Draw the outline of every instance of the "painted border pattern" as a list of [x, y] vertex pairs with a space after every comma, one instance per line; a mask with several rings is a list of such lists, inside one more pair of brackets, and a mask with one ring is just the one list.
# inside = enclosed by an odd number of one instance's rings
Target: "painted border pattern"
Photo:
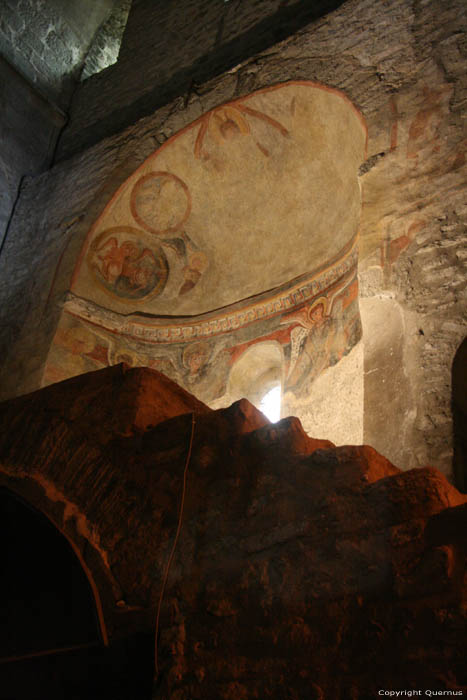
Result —
[[266, 298], [253, 302], [247, 299], [244, 306], [238, 309], [238, 303], [230, 312], [227, 306], [217, 312], [211, 312], [195, 317], [169, 318], [161, 316], [143, 319], [138, 319], [135, 314], [126, 316], [104, 309], [87, 300], [71, 295], [65, 304], [65, 311], [72, 315], [117, 334], [130, 336], [143, 342], [156, 343], [184, 343], [199, 339], [208, 338], [231, 332], [259, 321], [264, 321], [294, 309], [317, 296], [322, 294], [339, 280], [356, 271], [358, 260], [358, 251], [355, 243], [347, 254], [335, 264], [307, 279], [293, 283], [274, 291]]

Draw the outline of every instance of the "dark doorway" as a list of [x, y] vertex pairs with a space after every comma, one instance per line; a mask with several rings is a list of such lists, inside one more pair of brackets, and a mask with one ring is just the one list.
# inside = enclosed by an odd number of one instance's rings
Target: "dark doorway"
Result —
[[67, 540], [47, 518], [8, 490], [1, 488], [0, 493], [0, 541], [1, 545], [0, 596], [0, 700], [83, 700], [95, 699], [130, 700], [150, 697], [152, 676], [153, 642], [151, 635], [135, 635], [115, 640], [106, 648], [101, 641], [95, 602], [89, 581], [75, 553]]
[[66, 539], [45, 516], [28, 506], [5, 488], [0, 493], [0, 527], [2, 547], [2, 572], [0, 588], [3, 630], [0, 640], [0, 658], [25, 655], [49, 650], [100, 642], [100, 638], [92, 592], [86, 576], [74, 552]]

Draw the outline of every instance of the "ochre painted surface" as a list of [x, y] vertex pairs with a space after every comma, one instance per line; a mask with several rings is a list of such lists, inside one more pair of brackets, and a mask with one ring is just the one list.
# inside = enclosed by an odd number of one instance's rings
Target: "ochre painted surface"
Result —
[[[366, 174], [362, 182], [364, 207], [362, 219], [361, 257], [366, 263], [381, 266], [387, 283], [391, 276], [391, 268], [399, 257], [429, 224], [424, 211], [428, 197], [426, 183], [427, 176], [433, 177], [434, 182], [444, 183], [449, 173], [457, 170], [461, 172], [465, 164], [466, 140], [454, 145], [441, 133], [449, 122], [450, 103], [452, 96], [452, 85], [442, 80], [437, 85], [429, 86], [433, 78], [424, 77], [408, 92], [394, 96], [381, 108], [378, 117], [382, 127], [381, 146], [384, 150], [379, 156], [391, 156], [378, 161], [380, 167]], [[382, 217], [381, 211], [388, 212]]]
[[214, 109], [174, 136], [139, 167], [116, 192], [90, 230], [75, 271], [72, 292], [66, 303], [44, 371], [44, 384], [122, 361], [134, 366], [147, 366], [160, 370], [208, 403], [225, 396], [231, 370], [246, 350], [256, 343], [278, 342], [283, 363], [279, 370], [285, 389], [299, 396], [327, 366], [337, 363], [361, 337], [358, 307], [357, 244], [360, 198], [357, 171], [364, 154], [366, 133], [360, 114], [340, 92], [312, 83], [300, 82], [276, 86]]
[[313, 272], [340, 255], [358, 231], [360, 200], [357, 171], [364, 157], [366, 134], [360, 114], [340, 92], [306, 82], [272, 87], [215, 109], [174, 136], [145, 161], [117, 191], [90, 231], [74, 278], [73, 293], [115, 311], [127, 313], [134, 307], [153, 314], [199, 314], [228, 305], [286, 283], [302, 274]]
[[147, 366], [159, 370], [209, 403], [225, 394], [231, 369], [249, 347], [255, 344], [273, 341], [282, 346], [284, 386], [295, 394], [303, 392], [322, 370], [340, 360], [355, 344], [361, 336], [356, 273], [356, 251], [352, 248], [342, 262], [312, 279], [290, 285], [268, 297], [249, 302], [249, 306], [225, 309], [215, 314], [189, 319], [152, 319], [135, 315], [124, 317], [114, 313], [97, 311], [95, 306], [75, 299], [66, 304], [48, 359], [43, 382], [48, 384], [88, 371], [123, 361], [132, 366]]

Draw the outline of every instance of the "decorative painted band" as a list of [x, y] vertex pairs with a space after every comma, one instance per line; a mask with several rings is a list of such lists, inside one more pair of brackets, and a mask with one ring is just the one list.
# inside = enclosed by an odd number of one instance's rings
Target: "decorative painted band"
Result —
[[103, 328], [110, 332], [135, 338], [144, 342], [165, 344], [189, 342], [196, 339], [212, 337], [234, 331], [259, 321], [264, 321], [300, 306], [316, 297], [324, 295], [331, 286], [357, 269], [358, 255], [356, 244], [336, 263], [308, 279], [297, 280], [270, 292], [267, 297], [263, 294], [261, 298], [245, 300], [245, 306], [238, 304], [201, 315], [188, 317], [140, 317], [136, 314], [123, 316], [70, 293], [65, 305], [65, 311], [71, 315]]

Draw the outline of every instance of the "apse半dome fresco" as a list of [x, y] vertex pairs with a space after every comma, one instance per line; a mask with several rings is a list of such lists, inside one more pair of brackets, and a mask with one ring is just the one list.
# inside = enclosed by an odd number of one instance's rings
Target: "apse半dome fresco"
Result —
[[213, 110], [177, 134], [148, 158], [114, 195], [88, 235], [72, 288], [74, 294], [117, 312], [143, 308], [148, 313], [177, 315], [205, 313], [279, 286], [300, 275], [316, 271], [329, 261], [339, 259], [358, 232], [360, 197], [357, 172], [364, 155], [366, 133], [361, 116], [340, 92], [302, 81], [267, 89]]
[[348, 354], [361, 338], [357, 276], [360, 191], [357, 173], [365, 154], [366, 130], [362, 116], [342, 93], [319, 84], [301, 81], [274, 86], [213, 109], [174, 135], [121, 184], [90, 229], [75, 268], [71, 288], [47, 361], [45, 381], [50, 382], [99, 366], [123, 361], [133, 366], [145, 365], [160, 370], [210, 404], [227, 404], [235, 399], [252, 373], [239, 361], [258, 345], [273, 349], [255, 383], [254, 394], [261, 397], [273, 376], [288, 398], [288, 409], [298, 396], [305, 397], [317, 376]]

